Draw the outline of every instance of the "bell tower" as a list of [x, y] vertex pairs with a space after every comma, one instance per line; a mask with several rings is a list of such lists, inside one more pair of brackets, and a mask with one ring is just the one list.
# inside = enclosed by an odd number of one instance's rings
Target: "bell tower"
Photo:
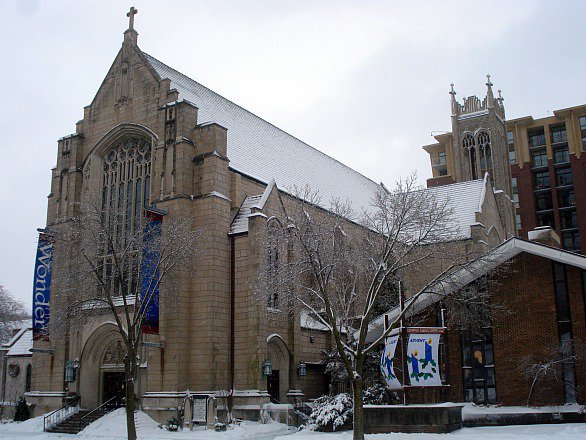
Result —
[[488, 173], [488, 179], [495, 193], [502, 222], [509, 235], [514, 235], [514, 205], [512, 198], [511, 172], [509, 163], [506, 136], [504, 100], [499, 89], [497, 98], [494, 97], [490, 75], [487, 75], [486, 96], [482, 100], [475, 95], [464, 98], [463, 103], [457, 101], [453, 83], [451, 86], [451, 117], [452, 127], [451, 146], [454, 163], [453, 178], [455, 182], [482, 179]]

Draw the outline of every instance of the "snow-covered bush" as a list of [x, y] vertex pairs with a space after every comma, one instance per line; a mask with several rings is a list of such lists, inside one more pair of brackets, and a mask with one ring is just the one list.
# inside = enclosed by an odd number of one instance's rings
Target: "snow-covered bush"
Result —
[[318, 431], [327, 431], [329, 432], [351, 427], [353, 412], [353, 404], [352, 397], [347, 393], [341, 393], [334, 396], [322, 396], [314, 401], [314, 409], [310, 416], [312, 423], [316, 425]]
[[366, 404], [378, 405], [391, 404], [397, 401], [398, 397], [396, 392], [388, 390], [384, 384], [380, 381], [376, 381], [364, 391], [363, 396], [363, 403]]

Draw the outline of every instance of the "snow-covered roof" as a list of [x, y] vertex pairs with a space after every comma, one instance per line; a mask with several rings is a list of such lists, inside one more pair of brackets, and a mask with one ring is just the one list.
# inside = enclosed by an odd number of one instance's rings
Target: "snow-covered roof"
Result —
[[[416, 302], [408, 312], [408, 316], [412, 316], [441, 300], [445, 296], [467, 285], [480, 277], [485, 275], [503, 263], [523, 252], [551, 260], [556, 262], [574, 266], [586, 271], [586, 256], [581, 255], [561, 249], [548, 246], [540, 243], [512, 237], [494, 248], [487, 253], [457, 270], [442, 280], [431, 286], [426, 293], [422, 294]], [[369, 326], [369, 340], [373, 340], [382, 330], [385, 315], [383, 314], [371, 322]], [[398, 307], [387, 313], [389, 323], [394, 321], [398, 317], [400, 312]]]
[[7, 343], [2, 345], [2, 348], [6, 356], [32, 356], [30, 350], [33, 346], [33, 336], [32, 329], [25, 327], [20, 329], [18, 333]]
[[482, 180], [475, 180], [462, 182], [425, 189], [434, 196], [440, 205], [447, 201], [449, 206], [453, 209], [453, 224], [457, 230], [460, 238], [469, 238], [471, 234], [470, 226], [476, 223], [476, 213], [481, 212], [487, 185], [486, 179]]
[[242, 234], [243, 233], [248, 232], [248, 218], [251, 213], [251, 207], [255, 206], [261, 199], [263, 195], [247, 196], [238, 211], [231, 225], [229, 234], [232, 235]]
[[325, 207], [335, 198], [350, 202], [357, 213], [369, 207], [374, 194], [379, 188], [378, 184], [345, 165], [303, 142], [161, 62], [149, 55], [143, 54], [162, 80], [166, 78], [171, 81], [171, 88], [177, 89], [180, 100], [189, 101], [198, 108], [198, 119], [201, 123], [214, 122], [228, 129], [228, 157], [232, 169], [266, 183], [274, 178], [282, 191], [292, 192], [295, 187], [302, 189], [307, 186], [314, 192], [318, 192]]

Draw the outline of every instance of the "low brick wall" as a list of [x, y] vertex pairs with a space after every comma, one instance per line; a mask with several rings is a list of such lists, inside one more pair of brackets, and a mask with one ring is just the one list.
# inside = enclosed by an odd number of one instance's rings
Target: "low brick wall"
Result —
[[364, 419], [365, 433], [388, 433], [393, 432], [416, 433], [448, 433], [462, 428], [462, 411], [463, 405], [452, 404], [454, 405], [442, 405], [364, 405]]

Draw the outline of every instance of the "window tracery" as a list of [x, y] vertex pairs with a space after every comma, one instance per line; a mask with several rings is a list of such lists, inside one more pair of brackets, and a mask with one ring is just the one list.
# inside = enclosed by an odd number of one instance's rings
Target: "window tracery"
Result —
[[130, 258], [125, 271], [123, 283], [116, 283], [113, 274], [113, 257], [110, 246], [110, 251], [103, 250], [100, 265], [104, 279], [115, 290], [114, 295], [121, 295], [136, 291], [138, 280], [138, 244], [137, 237], [140, 233], [144, 218], [144, 209], [149, 205], [151, 178], [151, 144], [150, 140], [137, 137], [126, 137], [119, 141], [105, 154], [102, 171], [101, 206], [102, 223], [107, 230], [107, 234], [117, 250], [130, 246], [135, 250], [134, 258]]
[[478, 177], [477, 165], [476, 156], [477, 158], [476, 151], [476, 144], [474, 139], [471, 134], [466, 134], [463, 139], [463, 147], [467, 152], [469, 160], [469, 164], [471, 175], [471, 180], [476, 180]]

